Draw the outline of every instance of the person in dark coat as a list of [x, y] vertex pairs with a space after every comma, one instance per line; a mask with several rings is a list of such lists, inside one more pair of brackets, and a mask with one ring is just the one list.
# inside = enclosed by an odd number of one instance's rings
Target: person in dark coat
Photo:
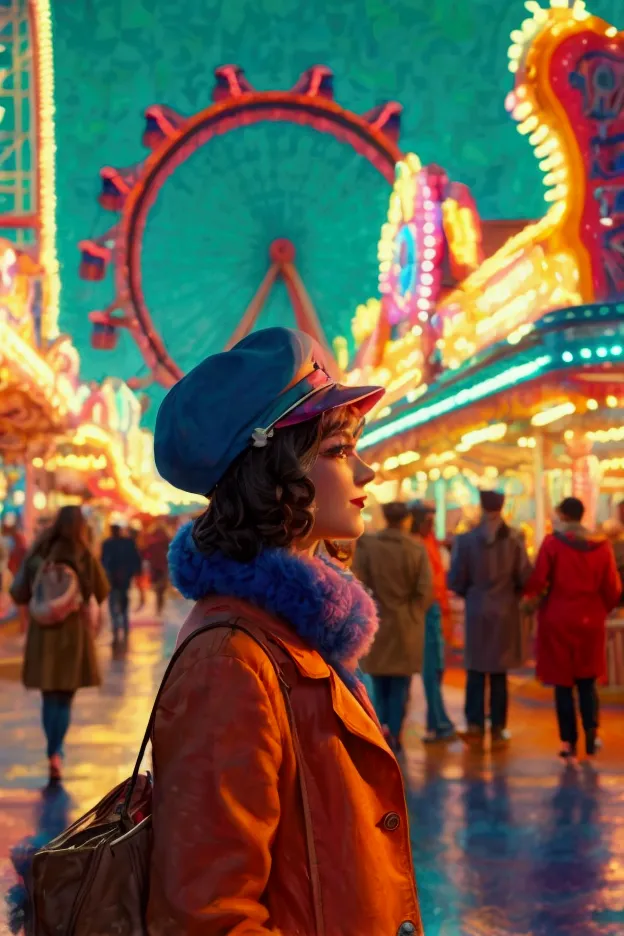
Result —
[[465, 600], [465, 664], [467, 672], [465, 711], [467, 725], [466, 738], [481, 740], [485, 732], [485, 684], [489, 679], [492, 740], [495, 744], [505, 743], [509, 738], [507, 730], [508, 700], [508, 671], [521, 666], [524, 661], [524, 644], [520, 605], [524, 588], [531, 570], [523, 538], [503, 521], [504, 494], [493, 491], [482, 491], [480, 495], [482, 510], [480, 525], [455, 539], [448, 583], [450, 589]]
[[143, 553], [144, 557], [149, 564], [151, 583], [155, 593], [157, 610], [158, 615], [162, 615], [164, 609], [165, 599], [169, 582], [168, 563], [168, 555], [170, 543], [170, 539], [165, 528], [158, 524], [149, 534]]
[[111, 536], [102, 543], [102, 564], [106, 572], [111, 587], [109, 602], [114, 645], [123, 639], [124, 643], [128, 641], [129, 627], [129, 592], [132, 579], [141, 573], [141, 558], [135, 541], [128, 537], [123, 536], [121, 527], [117, 522], [111, 525]]
[[566, 760], [576, 758], [578, 734], [574, 692], [577, 688], [587, 756], [594, 756], [596, 749], [597, 703], [596, 682], [606, 670], [606, 618], [620, 600], [622, 584], [611, 545], [604, 536], [593, 536], [582, 524], [584, 505], [578, 498], [568, 497], [558, 506], [555, 531], [544, 539], [537, 558], [535, 569], [526, 586], [526, 596], [533, 601], [540, 601], [536, 647], [536, 675], [545, 685], [554, 685], [556, 711], [562, 748], [559, 755]]
[[395, 502], [382, 505], [387, 527], [379, 533], [362, 537], [357, 544], [352, 567], [355, 574], [371, 592], [377, 603], [380, 619], [380, 625], [369, 654], [362, 662], [362, 669], [372, 677], [374, 702], [380, 722], [387, 728], [391, 745], [396, 752], [401, 749], [400, 735], [406, 712], [412, 676], [422, 671], [425, 634], [425, 616], [433, 598], [432, 573], [425, 545], [410, 536], [411, 518], [408, 508], [404, 503]]
[[22, 678], [25, 688], [41, 690], [43, 698], [43, 725], [47, 740], [50, 783], [60, 782], [64, 739], [70, 724], [72, 702], [77, 689], [101, 685], [95, 646], [95, 635], [88, 617], [84, 612], [91, 598], [100, 606], [108, 596], [109, 588], [104, 570], [88, 546], [86, 522], [79, 506], [66, 506], [60, 510], [52, 526], [41, 534], [19, 569], [11, 588], [11, 595], [17, 606], [27, 606], [31, 600], [35, 581], [42, 563], [50, 558], [56, 563], [69, 566], [77, 574], [85, 607], [73, 612], [55, 626], [43, 626], [29, 618]]

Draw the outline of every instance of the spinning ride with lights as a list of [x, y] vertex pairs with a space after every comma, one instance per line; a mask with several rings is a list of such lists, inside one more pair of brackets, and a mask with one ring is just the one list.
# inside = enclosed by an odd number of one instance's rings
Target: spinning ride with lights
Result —
[[[108, 307], [91, 313], [93, 347], [114, 349], [121, 329], [127, 329], [138, 344], [152, 380], [168, 387], [204, 354], [230, 346], [255, 327], [277, 290], [286, 291], [293, 324], [313, 335], [324, 349], [327, 367], [335, 373], [341, 370], [331, 343], [341, 332], [326, 310], [327, 278], [338, 277], [334, 297], [347, 314], [363, 266], [357, 244], [375, 230], [375, 208], [367, 192], [375, 190], [385, 199], [402, 155], [397, 145], [401, 106], [391, 101], [361, 117], [334, 102], [332, 71], [320, 65], [307, 70], [290, 91], [255, 91], [238, 66], [217, 67], [212, 105], [188, 118], [160, 105], [147, 108], [143, 143], [151, 152], [146, 159], [127, 169], [102, 168], [100, 206], [118, 214], [118, 221], [103, 235], [81, 242], [81, 277], [92, 281], [103, 279], [109, 264], [114, 268], [115, 295]], [[176, 319], [167, 303], [164, 267], [171, 264], [164, 249], [156, 250], [155, 241], [160, 235], [171, 253], [191, 223], [189, 214], [205, 205], [206, 216], [194, 218], [202, 229], [178, 263], [182, 274], [172, 271], [172, 281], [186, 293], [189, 320]], [[306, 216], [316, 208], [296, 190], [321, 169], [329, 151], [339, 163], [320, 179], [316, 198], [329, 189], [327, 229], [335, 216], [344, 233], [326, 230], [324, 235], [303, 230]], [[210, 212], [212, 190], [229, 185], [222, 175], [233, 162], [238, 164], [230, 186], [233, 202], [238, 187], [247, 189], [244, 219], [233, 232], [232, 213], [224, 203], [218, 215]], [[299, 167], [301, 182], [291, 184], [282, 167], [292, 139], [301, 136], [294, 153], [305, 152], [310, 165]], [[258, 141], [268, 139], [271, 158], [255, 183]], [[177, 227], [157, 233], [163, 215]], [[341, 211], [340, 201], [348, 191], [354, 200]], [[270, 323], [291, 324], [274, 311]], [[245, 166], [241, 154], [247, 147], [252, 165]], [[359, 177], [369, 188], [353, 193]], [[357, 213], [350, 231], [349, 210]], [[196, 187], [185, 203], [190, 184]], [[197, 298], [204, 283], [207, 295]], [[152, 249], [151, 265], [145, 258]]]

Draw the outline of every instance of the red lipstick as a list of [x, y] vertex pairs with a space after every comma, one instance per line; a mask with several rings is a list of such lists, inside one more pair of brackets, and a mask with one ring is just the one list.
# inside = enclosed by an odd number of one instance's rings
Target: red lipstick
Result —
[[366, 495], [358, 498], [353, 499], [349, 502], [357, 506], [360, 510], [364, 508], [367, 498]]

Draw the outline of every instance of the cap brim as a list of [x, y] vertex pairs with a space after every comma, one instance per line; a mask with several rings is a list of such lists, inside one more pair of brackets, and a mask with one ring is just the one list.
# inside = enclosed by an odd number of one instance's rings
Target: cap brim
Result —
[[275, 424], [275, 428], [282, 428], [294, 425], [310, 420], [326, 412], [343, 407], [352, 407], [362, 416], [367, 414], [385, 394], [385, 388], [375, 386], [361, 387], [353, 387], [338, 384], [321, 389], [284, 418]]

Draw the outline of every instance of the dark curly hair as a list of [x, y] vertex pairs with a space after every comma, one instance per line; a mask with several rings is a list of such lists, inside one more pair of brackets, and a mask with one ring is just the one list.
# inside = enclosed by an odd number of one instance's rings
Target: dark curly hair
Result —
[[[235, 460], [214, 490], [208, 508], [194, 523], [193, 538], [198, 549], [207, 555], [217, 551], [240, 562], [248, 562], [255, 558], [263, 547], [289, 547], [295, 539], [306, 537], [314, 523], [313, 505], [315, 497], [314, 485], [307, 476], [317, 458], [321, 441], [350, 422], [349, 410], [345, 408], [327, 413], [312, 420], [276, 431], [265, 447], [249, 447]], [[340, 554], [327, 543], [329, 553], [340, 559]]]

